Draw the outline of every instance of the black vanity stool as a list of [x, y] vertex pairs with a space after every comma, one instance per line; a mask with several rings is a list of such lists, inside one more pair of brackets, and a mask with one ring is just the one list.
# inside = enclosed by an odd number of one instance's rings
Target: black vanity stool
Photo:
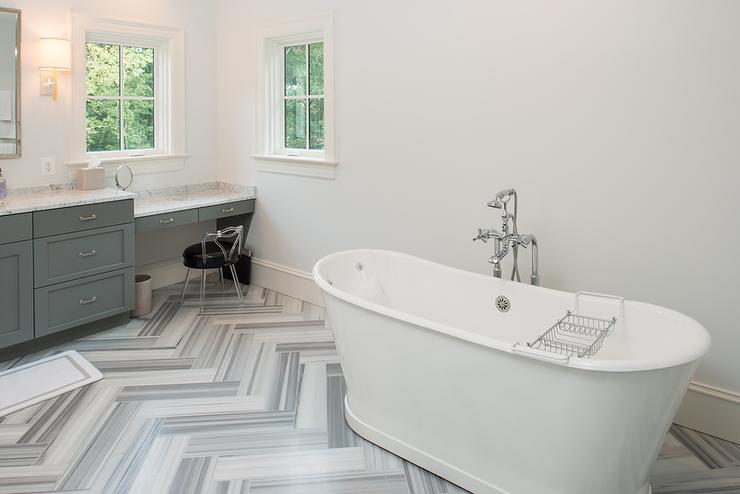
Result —
[[240, 303], [244, 302], [235, 265], [239, 262], [243, 245], [243, 226], [236, 226], [205, 234], [200, 242], [189, 246], [183, 251], [183, 264], [188, 268], [183, 288], [181, 293], [180, 302], [183, 303], [192, 270], [195, 269], [203, 271], [201, 275], [200, 298], [200, 308], [199, 315], [203, 315], [205, 300], [205, 270], [218, 270], [223, 291], [224, 284], [223, 273], [224, 268], [228, 268], [231, 274]]

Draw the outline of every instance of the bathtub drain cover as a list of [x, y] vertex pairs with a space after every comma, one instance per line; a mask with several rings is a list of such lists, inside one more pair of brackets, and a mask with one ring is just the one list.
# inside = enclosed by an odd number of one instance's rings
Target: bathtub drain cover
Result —
[[508, 298], [504, 296], [499, 296], [496, 300], [496, 306], [498, 310], [502, 312], [506, 312], [510, 310], [511, 304]]

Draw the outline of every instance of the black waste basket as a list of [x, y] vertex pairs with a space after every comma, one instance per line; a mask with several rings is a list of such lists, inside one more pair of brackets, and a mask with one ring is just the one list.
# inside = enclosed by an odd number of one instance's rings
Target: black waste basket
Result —
[[[235, 266], [238, 278], [240, 283], [246, 285], [250, 284], [251, 266], [251, 262], [252, 254], [251, 250], [243, 249], [239, 260]], [[227, 279], [233, 280], [230, 268], [226, 267], [223, 270], [223, 276]]]

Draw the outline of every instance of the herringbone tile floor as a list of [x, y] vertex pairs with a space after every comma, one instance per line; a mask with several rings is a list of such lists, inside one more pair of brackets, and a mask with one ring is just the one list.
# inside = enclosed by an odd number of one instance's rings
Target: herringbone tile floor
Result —
[[[462, 494], [466, 492], [356, 436], [345, 423], [342, 404], [345, 386], [330, 330], [324, 326], [322, 309], [256, 286], [250, 286], [245, 305], [238, 306], [234, 297], [210, 286], [207, 315], [198, 318], [195, 290], [182, 306], [178, 303], [179, 285], [155, 291], [155, 309], [149, 317], [56, 348], [2, 363], [1, 370], [66, 349], [76, 349], [103, 372], [104, 380], [0, 419], [0, 492], [183, 493], [325, 494], [346, 493]], [[740, 446], [675, 426], [668, 436], [662, 454], [653, 468], [654, 493], [740, 492]]]

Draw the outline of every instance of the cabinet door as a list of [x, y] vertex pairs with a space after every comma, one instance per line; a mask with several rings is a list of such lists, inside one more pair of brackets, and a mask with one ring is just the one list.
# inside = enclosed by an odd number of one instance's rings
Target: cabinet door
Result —
[[33, 317], [33, 282], [32, 241], [25, 241], [0, 245], [0, 348], [17, 344], [34, 338]]

